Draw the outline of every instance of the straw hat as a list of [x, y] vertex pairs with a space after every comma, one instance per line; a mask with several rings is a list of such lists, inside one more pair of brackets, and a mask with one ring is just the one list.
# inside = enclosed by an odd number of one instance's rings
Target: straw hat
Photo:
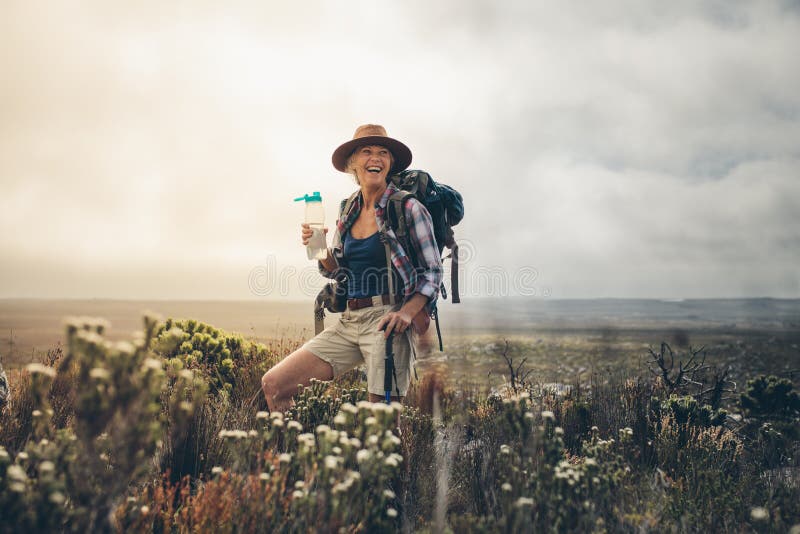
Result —
[[341, 145], [333, 152], [332, 159], [333, 166], [338, 170], [342, 172], [347, 172], [345, 168], [347, 160], [356, 148], [367, 145], [378, 145], [383, 146], [390, 150], [394, 158], [394, 162], [391, 172], [398, 172], [407, 168], [410, 164], [412, 160], [412, 154], [409, 148], [401, 142], [387, 136], [387, 133], [384, 127], [379, 125], [368, 124], [357, 127], [353, 139]]

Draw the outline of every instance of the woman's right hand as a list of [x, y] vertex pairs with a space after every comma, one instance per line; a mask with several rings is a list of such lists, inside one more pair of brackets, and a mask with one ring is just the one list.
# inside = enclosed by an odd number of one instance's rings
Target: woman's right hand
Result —
[[[301, 239], [304, 246], [308, 245], [308, 243], [313, 233], [312, 229], [311, 229], [309, 224], [305, 223], [301, 223]], [[323, 230], [326, 235], [328, 232], [328, 228], [324, 226]]]

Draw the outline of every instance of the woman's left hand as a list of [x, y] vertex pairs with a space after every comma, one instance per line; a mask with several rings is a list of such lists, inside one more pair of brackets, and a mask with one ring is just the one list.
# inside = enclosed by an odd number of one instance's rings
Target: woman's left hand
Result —
[[391, 332], [403, 333], [405, 331], [410, 327], [412, 321], [412, 317], [401, 309], [397, 311], [388, 313], [381, 318], [378, 324], [378, 329], [383, 330], [385, 326], [384, 337], [387, 338]]

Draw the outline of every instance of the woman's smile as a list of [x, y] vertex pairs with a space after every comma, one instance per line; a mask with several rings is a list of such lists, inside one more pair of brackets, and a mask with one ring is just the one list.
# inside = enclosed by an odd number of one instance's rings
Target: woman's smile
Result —
[[369, 183], [385, 181], [386, 178], [392, 165], [392, 157], [390, 152], [387, 148], [377, 145], [371, 145], [362, 147], [356, 151], [354, 165], [356, 172], [359, 176], [359, 180], [366, 179]]

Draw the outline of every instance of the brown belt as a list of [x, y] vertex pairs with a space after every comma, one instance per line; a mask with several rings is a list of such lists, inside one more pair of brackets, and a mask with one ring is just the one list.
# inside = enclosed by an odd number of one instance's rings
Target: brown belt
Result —
[[351, 310], [356, 310], [369, 307], [381, 305], [386, 305], [391, 303], [389, 294], [385, 294], [379, 296], [350, 299], [347, 300], [347, 308]]

